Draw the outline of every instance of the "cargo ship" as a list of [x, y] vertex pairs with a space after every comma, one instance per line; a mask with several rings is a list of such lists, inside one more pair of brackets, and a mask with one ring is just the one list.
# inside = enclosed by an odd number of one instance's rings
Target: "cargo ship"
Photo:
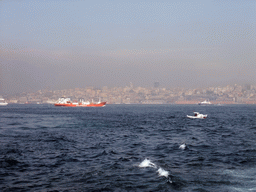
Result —
[[63, 98], [59, 98], [59, 100], [54, 104], [55, 106], [68, 107], [104, 107], [106, 104], [106, 102], [102, 102], [100, 101], [96, 103], [92, 101], [92, 102], [87, 101], [85, 102], [84, 100], [80, 100], [80, 102], [73, 102], [69, 99], [71, 98], [67, 98], [61, 97]]

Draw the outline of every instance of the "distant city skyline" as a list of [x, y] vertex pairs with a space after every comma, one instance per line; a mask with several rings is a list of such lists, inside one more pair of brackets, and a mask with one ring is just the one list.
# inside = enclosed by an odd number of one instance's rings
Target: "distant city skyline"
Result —
[[181, 88], [167, 89], [158, 87], [156, 82], [154, 87], [149, 88], [141, 87], [134, 87], [131, 82], [130, 85], [125, 87], [115, 87], [111, 88], [105, 87], [101, 89], [93, 87], [56, 90], [39, 90], [35, 92], [17, 94], [13, 95], [6, 95], [5, 99], [10, 103], [25, 104], [53, 104], [60, 98], [67, 98], [76, 102], [82, 100], [91, 101], [102, 100], [110, 104], [197, 104], [203, 101], [209, 101], [213, 104], [256, 104], [256, 85], [227, 85], [223, 87], [210, 87], [199, 89], [187, 89]]
[[256, 15], [255, 11], [256, 1], [202, 1], [198, 0], [192, 1], [164, 1], [160, 0], [146, 1], [75, 1], [40, 1], [24, 0], [22, 1], [0, 1], [0, 90], [0, 94], [8, 94], [34, 91], [47, 88], [54, 89], [65, 89], [78, 87], [82, 88], [90, 86], [99, 87], [122, 87], [129, 86], [131, 81], [135, 86], [153, 87], [155, 82], [159, 82], [160, 87], [172, 88], [177, 87], [194, 88], [232, 84], [256, 84], [255, 74], [256, 68]]

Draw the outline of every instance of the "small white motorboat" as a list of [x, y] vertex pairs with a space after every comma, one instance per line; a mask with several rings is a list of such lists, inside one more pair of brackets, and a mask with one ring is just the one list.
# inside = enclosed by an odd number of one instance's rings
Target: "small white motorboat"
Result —
[[187, 115], [188, 118], [197, 119], [205, 119], [207, 117], [207, 113], [206, 115], [202, 114], [201, 114], [198, 112], [194, 112], [194, 116], [191, 116]]
[[0, 106], [5, 106], [9, 104], [5, 101], [5, 99], [0, 96]]

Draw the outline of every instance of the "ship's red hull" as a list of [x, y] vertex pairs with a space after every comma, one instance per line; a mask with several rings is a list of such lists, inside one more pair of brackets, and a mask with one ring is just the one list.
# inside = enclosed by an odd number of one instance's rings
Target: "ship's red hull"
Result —
[[85, 104], [81, 104], [77, 106], [80, 107], [78, 106], [82, 107], [104, 107], [106, 104], [106, 102], [101, 102], [99, 103], [95, 103]]

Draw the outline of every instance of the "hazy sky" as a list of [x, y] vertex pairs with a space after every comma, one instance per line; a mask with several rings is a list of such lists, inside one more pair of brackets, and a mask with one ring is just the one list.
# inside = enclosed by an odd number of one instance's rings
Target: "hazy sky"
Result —
[[207, 1], [185, 0], [163, 1], [159, 0], [137, 1], [93, 1], [71, 0], [0, 0], [0, 89], [0, 93], [10, 93], [26, 91], [33, 91], [45, 88], [58, 89], [93, 86], [98, 87], [128, 86], [131, 81], [135, 86], [152, 87], [154, 82], [159, 82], [161, 87], [199, 87], [213, 85], [225, 85], [229, 83], [256, 83], [256, 0], [225, 0]]

